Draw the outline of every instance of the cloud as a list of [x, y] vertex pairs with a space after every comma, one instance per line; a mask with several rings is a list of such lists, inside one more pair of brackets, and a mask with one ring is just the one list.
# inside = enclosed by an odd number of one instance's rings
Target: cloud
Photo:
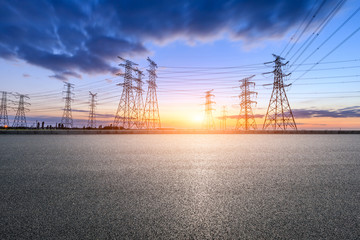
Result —
[[293, 111], [295, 119], [296, 118], [305, 118], [322, 117], [339, 118], [343, 118], [360, 117], [360, 106], [350, 106], [352, 107], [341, 108], [343, 109], [331, 110], [326, 110], [306, 109], [294, 109]]
[[[315, 109], [293, 109], [292, 111], [294, 115], [295, 119], [312, 118], [326, 117], [333, 118], [343, 118], [360, 117], [360, 106], [352, 106], [348, 107], [339, 109], [321, 110]], [[237, 119], [239, 115], [230, 115], [226, 117], [228, 118], [226, 119]], [[258, 114], [254, 114], [255, 119], [256, 118], [262, 118], [266, 115]], [[218, 119], [222, 119], [222, 117], [217, 117]]]
[[308, 125], [315, 126], [326, 126], [329, 124], [321, 123], [323, 124], [315, 123], [306, 123], [296, 122], [296, 125], [299, 126], [304, 126]]
[[98, 119], [99, 118], [108, 118], [112, 119], [116, 116], [113, 114], [96, 114], [96, 118]]
[[66, 71], [52, 75], [48, 76], [51, 78], [53, 78], [63, 81], [67, 81], [67, 77], [74, 77], [80, 79], [83, 77], [79, 74], [75, 72], [69, 71]]
[[[116, 116], [113, 114], [106, 114], [96, 113], [96, 117], [97, 119], [102, 118], [113, 118]], [[89, 110], [79, 109], [72, 109], [72, 112], [87, 113], [89, 113]]]
[[[190, 42], [207, 41], [226, 36], [251, 42], [282, 36], [290, 30], [298, 26], [306, 14], [314, 4], [312, 0], [248, 0], [230, 1], [216, 0], [212, 1], [204, 0], [176, 0], [172, 1], [158, 0], [151, 1], [137, 0], [122, 0], [54, 1], [42, 0], [26, 1], [15, 0], [0, 2], [0, 31], [5, 34], [0, 34], [0, 57], [6, 59], [21, 59], [27, 62], [53, 71], [51, 78], [66, 80], [70, 77], [80, 78], [81, 73], [116, 73], [116, 68], [112, 65], [118, 54], [125, 57], [144, 56], [150, 52], [145, 46], [145, 42], [152, 41], [162, 43], [182, 39]], [[335, 0], [329, 0], [320, 14], [328, 12], [326, 8], [331, 6]]]
[[[225, 117], [228, 119], [238, 119], [239, 115], [229, 115]], [[254, 114], [254, 117], [257, 118], [262, 118], [265, 116], [261, 114]], [[223, 117], [216, 117], [219, 119], [223, 119]]]
[[30, 77], [30, 75], [25, 73], [24, 72], [23, 77], [26, 78]]
[[41, 115], [39, 116], [26, 116], [27, 123], [28, 127], [34, 126], [35, 128], [36, 124], [36, 120], [37, 121], [41, 123], [43, 121], [45, 122], [45, 126], [49, 124], [55, 125], [55, 123], [60, 123], [61, 121], [61, 117], [57, 117], [45, 115]]
[[[39, 116], [32, 116], [26, 117], [28, 127], [36, 127], [36, 121], [40, 122], [40, 123], [44, 121], [45, 122], [45, 126], [50, 125], [54, 126], [53, 127], [57, 124], [61, 123], [61, 117], [57, 117], [46, 115], [41, 115]], [[80, 127], [87, 126], [87, 119], [73, 119], [73, 126], [76, 127]], [[109, 120], [105, 120], [97, 119], [96, 124], [97, 122], [97, 126], [101, 125], [105, 126], [110, 124], [111, 122], [112, 124], [112, 118], [109, 122]], [[15, 116], [10, 116], [8, 117], [12, 118]]]
[[72, 109], [72, 112], [83, 112], [87, 113], [90, 111], [88, 110], [76, 109]]

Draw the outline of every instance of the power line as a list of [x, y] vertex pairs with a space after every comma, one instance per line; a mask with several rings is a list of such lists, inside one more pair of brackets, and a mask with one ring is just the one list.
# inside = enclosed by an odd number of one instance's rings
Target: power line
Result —
[[[320, 34], [327, 25], [337, 13], [339, 11], [346, 1], [347, 0], [342, 0], [337, 4], [329, 14], [318, 27], [308, 38], [302, 45], [293, 55], [289, 60], [290, 62], [292, 58], [305, 46], [305, 47], [303, 50], [292, 63], [290, 66], [290, 69], [298, 60], [311, 45], [314, 41]], [[311, 41], [308, 43], [306, 42]]]
[[293, 83], [295, 82], [306, 74], [310, 71], [316, 66], [317, 66], [317, 64], [321, 62], [325, 59], [335, 51], [341, 46], [348, 40], [356, 34], [360, 29], [360, 27], [358, 28], [349, 35], [341, 42], [329, 52], [315, 64], [310, 68], [306, 71], [300, 76], [291, 83]]
[[[305, 62], [312, 56], [325, 44], [342, 28], [360, 11], [360, 7], [356, 9], [353, 14], [350, 15], [335, 31], [328, 37], [312, 52], [297, 66], [298, 67], [294, 69], [294, 71]], [[317, 64], [319, 63], [314, 63]]]
[[307, 13], [305, 17], [299, 26], [296, 31], [289, 40], [284, 49], [281, 51], [280, 56], [281, 56], [290, 44], [291, 42], [295, 37], [305, 22], [308, 17], [309, 17], [311, 13], [314, 9], [316, 5], [316, 1], [314, 1], [314, 4], [311, 10]]
[[296, 40], [293, 44], [289, 51], [286, 53], [285, 57], [285, 59], [288, 55], [292, 50], [297, 43], [301, 38], [302, 36], [306, 31], [321, 9], [324, 5], [326, 1], [327, 0], [323, 0], [321, 4], [320, 4], [318, 8], [312, 17], [302, 31]]
[[258, 66], [263, 66], [263, 64], [261, 63], [253, 63], [255, 64], [250, 64], [234, 66], [224, 66], [220, 67], [198, 66], [163, 66], [159, 66], [160, 71], [162, 71], [164, 69], [172, 69], [170, 68], [179, 69], [201, 69], [205, 70], [214, 69], [223, 69], [240, 68], [244, 68]]

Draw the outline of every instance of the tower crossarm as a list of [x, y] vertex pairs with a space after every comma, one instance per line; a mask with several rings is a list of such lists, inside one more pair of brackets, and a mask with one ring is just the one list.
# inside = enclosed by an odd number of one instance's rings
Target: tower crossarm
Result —
[[148, 56], [147, 61], [149, 61], [149, 63], [155, 67], [156, 68], [157, 68], [157, 64], [152, 60], [151, 60]]
[[137, 66], [138, 64], [126, 59], [119, 56], [117, 57], [126, 63], [124, 64], [133, 65]]

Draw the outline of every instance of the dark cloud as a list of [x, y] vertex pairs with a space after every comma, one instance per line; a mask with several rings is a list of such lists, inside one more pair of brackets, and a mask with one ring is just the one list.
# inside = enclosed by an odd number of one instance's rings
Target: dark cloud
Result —
[[[40, 124], [43, 120], [45, 122], [45, 126], [51, 124], [54, 126], [56, 123], [60, 123], [61, 121], [61, 117], [57, 117], [45, 115], [40, 115], [42, 116], [26, 116], [27, 123], [28, 127], [34, 127], [36, 126], [36, 122], [40, 122]], [[9, 118], [13, 119], [15, 117], [13, 116], [9, 116]]]
[[96, 114], [96, 118], [99, 119], [99, 118], [103, 118], [107, 119], [108, 118], [112, 119], [116, 116], [113, 114]]
[[72, 112], [83, 112], [87, 113], [90, 111], [86, 110], [76, 109], [72, 109]]
[[360, 106], [351, 106], [353, 107], [349, 107], [335, 110], [324, 110], [304, 109], [294, 109], [293, 111], [295, 118], [307, 118], [320, 117], [341, 118], [360, 117]]
[[23, 77], [26, 78], [30, 77], [30, 75], [28, 74], [23, 74]]
[[[116, 69], [112, 65], [117, 55], [128, 57], [139, 55], [145, 55], [150, 53], [143, 44], [148, 41], [167, 42], [175, 39], [196, 40], [213, 39], [226, 32], [232, 38], [252, 41], [281, 36], [290, 29], [296, 27], [315, 2], [311, 0], [240, 0], [236, 1], [214, 0], [175, 0], [171, 1], [163, 0], [146, 1], [142, 0], [96, 0], [78, 1], [36, 0], [32, 1], [12, 0], [13, 1], [0, 1], [0, 57], [5, 59], [18, 58], [53, 71], [53, 78], [65, 80], [69, 77], [80, 77], [80, 73], [115, 73]], [[326, 6], [330, 6], [336, 0], [328, 0]]]
[[63, 81], [67, 81], [67, 77], [74, 77], [80, 79], [83, 77], [79, 74], [75, 72], [69, 71], [63, 71], [65, 72], [58, 73], [50, 76], [48, 77], [53, 78]]
[[[340, 108], [342, 109], [328, 110], [306, 109], [292, 109], [295, 119], [308, 118], [324, 117], [337, 118], [345, 118], [356, 117], [360, 117], [360, 106], [350, 106], [352, 107]], [[226, 117], [229, 119], [237, 119], [239, 115], [230, 115]], [[265, 115], [259, 114], [254, 114], [255, 118], [263, 118], [264, 116]], [[217, 117], [218, 119], [222, 119], [222, 117]]]
[[[96, 116], [96, 118], [113, 118], [116, 116], [113, 114], [105, 114], [97, 113]], [[89, 110], [77, 109], [72, 109], [73, 112], [88, 113], [89, 113]]]
[[[56, 124], [61, 123], [61, 117], [57, 117], [46, 115], [42, 115], [40, 116], [34, 116], [36, 117], [31, 116], [27, 116], [26, 118], [28, 127], [36, 127], [36, 123], [39, 122], [45, 122], [45, 126], [50, 125], [52, 125], [54, 128]], [[72, 124], [76, 127], [80, 127], [87, 126], [88, 119], [74, 119], [74, 124]], [[112, 121], [100, 120], [97, 119], [96, 124], [97, 122], [97, 126], [101, 125], [104, 126], [109, 125], [113, 122]], [[13, 119], [15, 117], [13, 116], [9, 116], [9, 118]]]

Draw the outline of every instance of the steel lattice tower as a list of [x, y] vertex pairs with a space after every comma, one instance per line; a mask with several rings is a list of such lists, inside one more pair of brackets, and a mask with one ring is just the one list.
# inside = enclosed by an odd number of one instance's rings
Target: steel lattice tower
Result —
[[208, 130], [212, 130], [215, 129], [215, 124], [214, 119], [212, 113], [213, 110], [216, 110], [212, 108], [212, 104], [216, 103], [211, 99], [215, 96], [215, 95], [211, 93], [213, 90], [213, 89], [209, 91], [206, 91], [205, 94], [205, 111], [204, 128]]
[[10, 126], [9, 125], [9, 123], [7, 109], [7, 96], [8, 92], [3, 91], [1, 92], [2, 94], [0, 110], [0, 127]]
[[72, 94], [71, 90], [73, 89], [73, 84], [69, 83], [65, 83], [66, 91], [63, 92], [66, 94], [66, 97], [64, 97], [65, 101], [65, 105], [62, 118], [61, 120], [61, 124], [63, 124], [65, 128], [72, 128], [73, 126], [72, 112], [71, 105], [72, 100], [73, 102]]
[[238, 81], [242, 84], [240, 86], [241, 94], [238, 96], [240, 100], [240, 110], [237, 121], [236, 125], [235, 130], [255, 130], [258, 128], [257, 127], [253, 113], [252, 106], [252, 104], [256, 104], [257, 102], [251, 100], [251, 96], [256, 94], [257, 96], [257, 92], [252, 91], [251, 92], [250, 87], [255, 87], [255, 82], [250, 82], [249, 80], [253, 78], [255, 75], [251, 76]]
[[24, 101], [26, 100], [23, 99], [28, 99], [30, 98], [26, 95], [17, 93], [14, 97], [19, 98], [19, 101], [17, 110], [16, 114], [12, 127], [18, 128], [19, 127], [27, 127], [25, 112], [30, 110], [25, 107], [31, 104]]
[[297, 128], [291, 108], [286, 94], [285, 88], [291, 85], [284, 85], [283, 81], [283, 77], [288, 76], [288, 75], [283, 74], [282, 69], [287, 63], [282, 63], [283, 58], [274, 54], [273, 55], [275, 58], [275, 65], [273, 73], [274, 77], [273, 89], [265, 119], [263, 126], [263, 129], [273, 128], [275, 130], [279, 129], [280, 130], [285, 130], [289, 128], [297, 130]]
[[124, 78], [124, 82], [116, 85], [123, 87], [122, 93], [116, 114], [115, 115], [113, 126], [120, 126], [126, 129], [130, 129], [135, 125], [136, 127], [136, 123], [138, 116], [136, 109], [135, 99], [133, 94], [133, 90], [132, 81], [133, 81], [132, 72], [136, 70], [133, 66], [137, 64], [123, 58], [119, 57], [126, 64], [119, 64], [119, 66], [125, 67], [125, 73], [123, 74]]
[[97, 93], [95, 93], [95, 94], [90, 91], [89, 92], [90, 102], [89, 106], [90, 106], [88, 122], [87, 127], [92, 128], [96, 128], [96, 115], [95, 111], [96, 105], [96, 101]]
[[226, 130], [226, 125], [227, 115], [226, 106], [223, 106], [222, 111], [222, 117], [220, 119], [220, 129], [222, 130]]
[[144, 120], [144, 108], [143, 93], [144, 91], [142, 87], [143, 83], [142, 78], [142, 76], [144, 76], [143, 72], [137, 69], [136, 71], [137, 73], [137, 78], [133, 78], [133, 79], [136, 83], [136, 86], [134, 87], [135, 91], [135, 106], [137, 114], [137, 118], [136, 123], [137, 128], [140, 129], [144, 128], [145, 123]]
[[150, 63], [149, 67], [150, 69], [146, 70], [149, 72], [148, 89], [146, 98], [144, 116], [145, 124], [145, 128], [148, 129], [152, 129], [161, 128], [161, 124], [159, 112], [159, 111], [156, 88], [157, 88], [156, 79], [157, 76], [156, 73], [157, 64], [148, 57], [147, 59]]

